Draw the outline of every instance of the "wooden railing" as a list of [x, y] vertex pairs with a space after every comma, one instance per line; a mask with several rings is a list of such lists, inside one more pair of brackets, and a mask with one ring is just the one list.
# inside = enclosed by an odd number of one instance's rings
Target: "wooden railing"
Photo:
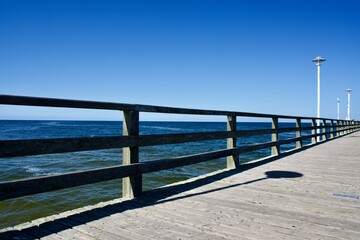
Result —
[[[94, 183], [123, 178], [123, 198], [134, 198], [142, 193], [142, 175], [148, 173], [212, 160], [227, 157], [227, 168], [239, 168], [239, 154], [266, 148], [271, 148], [271, 155], [276, 156], [281, 155], [280, 146], [291, 143], [295, 143], [295, 149], [302, 149], [304, 140], [311, 139], [311, 143], [307, 146], [312, 145], [360, 130], [360, 122], [356, 121], [266, 114], [242, 112], [221, 111], [177, 108], [157, 106], [71, 100], [16, 96], [0, 95], [0, 104], [10, 105], [94, 109], [116, 110], [123, 112], [123, 136], [80, 138], [41, 139], [25, 140], [0, 140], [0, 158], [20, 156], [60, 153], [117, 148], [123, 148], [123, 164], [110, 167], [39, 177], [4, 182], [0, 182], [0, 200], [2, 200]], [[227, 131], [173, 134], [139, 135], [139, 112], [224, 116], [227, 116]], [[139, 147], [202, 141], [203, 140], [227, 139], [227, 148], [215, 151], [186, 156], [142, 162], [139, 161]], [[271, 119], [272, 125], [271, 129], [251, 130], [237, 130], [237, 123], [238, 117], [248, 117], [264, 119]], [[237, 138], [261, 135], [271, 135], [271, 142], [251, 144], [244, 146], [237, 146], [236, 142]], [[295, 127], [287, 128], [279, 128], [279, 119], [290, 120], [295, 120]], [[297, 137], [279, 140], [279, 133], [295, 132]], [[301, 126], [303, 120], [311, 123], [310, 127]], [[312, 131], [307, 135], [302, 135], [302, 131]], [[322, 122], [319, 126], [316, 121]]]

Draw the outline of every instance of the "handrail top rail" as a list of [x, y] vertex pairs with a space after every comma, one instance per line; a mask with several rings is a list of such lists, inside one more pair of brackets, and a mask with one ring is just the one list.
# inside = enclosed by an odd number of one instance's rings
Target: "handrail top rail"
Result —
[[[173, 107], [151, 105], [105, 102], [95, 101], [79, 100], [63, 99], [55, 98], [33, 97], [28, 96], [6, 95], [0, 94], [0, 104], [5, 105], [37, 106], [40, 107], [52, 107], [75, 108], [89, 109], [110, 110], [129, 111], [148, 112], [157, 113], [180, 114], [203, 115], [218, 115], [227, 116], [232, 115], [246, 117], [272, 118], [295, 119], [303, 119], [310, 120], [314, 119], [319, 120], [324, 120], [339, 121], [339, 119], [294, 116], [273, 114], [256, 113], [232, 111], [212, 110], [196, 109]], [[340, 121], [352, 121], [348, 120], [340, 119]]]

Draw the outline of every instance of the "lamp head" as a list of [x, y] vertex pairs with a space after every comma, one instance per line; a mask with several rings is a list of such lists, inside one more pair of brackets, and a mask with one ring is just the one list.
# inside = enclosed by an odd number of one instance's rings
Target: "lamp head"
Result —
[[311, 61], [318, 63], [326, 61], [326, 59], [319, 56], [314, 59]]

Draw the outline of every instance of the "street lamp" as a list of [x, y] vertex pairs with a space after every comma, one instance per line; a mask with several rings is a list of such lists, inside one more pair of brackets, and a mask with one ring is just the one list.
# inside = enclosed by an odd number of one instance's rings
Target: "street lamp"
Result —
[[352, 90], [352, 89], [349, 88], [346, 90], [348, 94], [348, 100], [347, 111], [347, 115], [346, 120], [351, 120], [350, 113], [350, 94]]
[[337, 118], [339, 121], [340, 117], [340, 100], [341, 99], [337, 98]]
[[[319, 56], [314, 59], [311, 61], [316, 62], [317, 70], [317, 118], [320, 118], [320, 70], [321, 62], [323, 62], [327, 60]], [[317, 119], [317, 127], [321, 126], [320, 125], [320, 121], [321, 120]], [[317, 128], [317, 134], [321, 133], [320, 132], [320, 128]], [[317, 136], [317, 142], [321, 141], [320, 140], [320, 136]]]

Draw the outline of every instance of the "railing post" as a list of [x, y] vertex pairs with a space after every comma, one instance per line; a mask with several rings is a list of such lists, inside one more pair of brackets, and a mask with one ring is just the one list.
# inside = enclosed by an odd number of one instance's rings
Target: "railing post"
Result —
[[334, 138], [334, 132], [333, 134], [334, 128], [334, 122], [332, 119], [330, 122], [330, 137], [331, 139]]
[[[297, 138], [301, 138], [301, 118], [296, 118], [296, 129], [297, 127], [296, 136]], [[296, 142], [296, 148], [302, 148], [302, 141], [301, 139], [297, 141]]]
[[344, 129], [343, 134], [346, 135], [347, 133], [347, 122], [346, 119], [343, 123]]
[[348, 121], [346, 121], [348, 120], [344, 121], [344, 134], [345, 136], [348, 132]]
[[322, 126], [323, 124], [322, 133], [322, 140], [327, 140], [327, 138], [326, 131], [327, 133], [326, 129], [327, 129], [326, 125], [326, 121], [324, 118], [322, 122], [323, 122]]
[[[227, 157], [227, 168], [230, 169], [234, 169], [238, 167], [239, 165], [239, 156], [240, 155], [236, 154]], [[236, 119], [236, 115], [228, 115], [227, 118], [227, 131], [236, 132], [236, 126], [237, 128]], [[228, 138], [227, 141], [227, 147], [228, 149], [235, 148], [236, 146], [236, 138]]]
[[[122, 179], [122, 192], [123, 198], [131, 199], [141, 194], [142, 190], [142, 176], [140, 173], [135, 175], [128, 177]], [[123, 128], [123, 136], [139, 136], [139, 112], [135, 111], [124, 111]], [[123, 164], [126, 165], [140, 162], [139, 161], [139, 147], [123, 147]]]
[[353, 126], [354, 128], [354, 132], [356, 132], [358, 127], [358, 124], [355, 120], [354, 122], [354, 126]]
[[352, 132], [355, 132], [355, 121], [352, 121]]
[[347, 121], [343, 121], [343, 135], [346, 135], [347, 133]]
[[[315, 128], [317, 125], [316, 126], [316, 121], [315, 119], [311, 119], [311, 125], [313, 129], [311, 130], [311, 134], [314, 135], [317, 133], [317, 132]], [[312, 144], [315, 144], [317, 139], [317, 137], [312, 137]]]
[[[278, 137], [278, 119], [277, 117], [273, 117], [272, 120], [272, 129], [276, 131], [271, 135], [272, 139], [271, 138], [272, 142], [275, 142], [279, 140]], [[271, 152], [272, 156], [276, 156], [280, 154], [280, 146], [277, 144], [276, 146], [272, 146], [271, 148]]]
[[343, 121], [340, 121], [340, 129], [339, 127], [340, 131], [339, 134], [340, 132], [340, 136], [344, 135], [344, 131], [343, 133], [344, 130], [343, 125]]
[[348, 133], [351, 133], [351, 121], [348, 121]]

